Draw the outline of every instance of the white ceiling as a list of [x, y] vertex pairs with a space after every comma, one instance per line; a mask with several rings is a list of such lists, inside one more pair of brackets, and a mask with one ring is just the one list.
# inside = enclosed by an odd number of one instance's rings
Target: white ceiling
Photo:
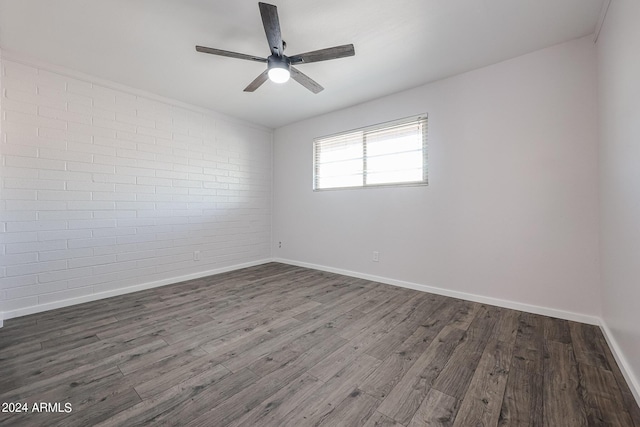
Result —
[[300, 65], [299, 69], [324, 86], [325, 90], [316, 96], [293, 81], [280, 86], [268, 81], [254, 93], [243, 93], [243, 88], [264, 70], [265, 64], [197, 53], [194, 48], [196, 44], [265, 57], [269, 54], [257, 2], [250, 0], [0, 0], [0, 46], [52, 63], [157, 94], [211, 109], [270, 127], [277, 127], [336, 109], [342, 108], [510, 58], [568, 40], [590, 34], [594, 31], [603, 0], [323, 0], [272, 0], [277, 7], [288, 55], [349, 43], [355, 44], [356, 56], [326, 62]]

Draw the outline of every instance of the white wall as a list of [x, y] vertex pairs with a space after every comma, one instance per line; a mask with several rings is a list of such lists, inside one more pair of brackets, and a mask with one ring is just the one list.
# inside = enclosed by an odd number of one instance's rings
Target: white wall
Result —
[[[220, 269], [270, 258], [271, 200], [271, 131], [203, 110], [46, 65], [25, 65], [22, 58], [4, 51], [2, 60], [1, 141], [1, 222], [0, 319], [23, 314], [63, 305], [62, 300], [82, 301], [122, 292], [127, 288]], [[194, 261], [194, 251], [200, 251], [200, 261]]]
[[[627, 370], [636, 391], [640, 392], [640, 287], [640, 75], [640, 2], [633, 0], [613, 0], [597, 43], [598, 82], [600, 133], [600, 176], [601, 240], [603, 317], [619, 350], [626, 360]], [[640, 403], [640, 393], [636, 397]]]
[[[598, 198], [595, 49], [591, 38], [583, 38], [398, 94], [277, 129], [274, 138], [274, 194], [273, 257], [345, 270], [514, 302], [592, 316], [599, 316]], [[429, 113], [429, 186], [312, 192], [312, 138], [417, 114]], [[380, 251], [380, 263], [371, 262], [373, 251]]]

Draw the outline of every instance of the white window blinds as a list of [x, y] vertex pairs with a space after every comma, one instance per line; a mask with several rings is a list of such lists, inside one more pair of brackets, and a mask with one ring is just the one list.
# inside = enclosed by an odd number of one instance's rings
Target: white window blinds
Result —
[[387, 185], [427, 184], [427, 115], [321, 138], [314, 140], [314, 190]]

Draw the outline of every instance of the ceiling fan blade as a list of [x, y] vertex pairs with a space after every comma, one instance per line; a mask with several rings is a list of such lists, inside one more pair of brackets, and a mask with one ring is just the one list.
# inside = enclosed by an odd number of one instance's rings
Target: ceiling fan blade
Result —
[[244, 54], [229, 51], [212, 48], [200, 46], [196, 46], [196, 51], [204, 53], [212, 54], [222, 56], [234, 58], [254, 61], [266, 63], [268, 59]]
[[259, 7], [262, 20], [266, 36], [270, 47], [271, 53], [278, 56], [282, 56], [284, 52], [283, 44], [277, 10], [277, 7], [273, 5], [259, 2]]
[[265, 70], [244, 89], [245, 92], [253, 92], [268, 80], [268, 70]]
[[315, 94], [320, 92], [325, 89], [316, 82], [306, 75], [295, 68], [290, 66], [291, 78], [292, 78], [306, 88]]
[[323, 61], [352, 56], [355, 56], [355, 50], [353, 44], [344, 45], [318, 50], [290, 56], [289, 58], [292, 64], [307, 63]]

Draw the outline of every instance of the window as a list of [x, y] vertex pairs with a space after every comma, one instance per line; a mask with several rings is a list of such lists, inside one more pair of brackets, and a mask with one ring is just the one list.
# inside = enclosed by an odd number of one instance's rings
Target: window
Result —
[[339, 134], [314, 140], [314, 190], [391, 185], [408, 185], [427, 184], [427, 117], [425, 115]]

